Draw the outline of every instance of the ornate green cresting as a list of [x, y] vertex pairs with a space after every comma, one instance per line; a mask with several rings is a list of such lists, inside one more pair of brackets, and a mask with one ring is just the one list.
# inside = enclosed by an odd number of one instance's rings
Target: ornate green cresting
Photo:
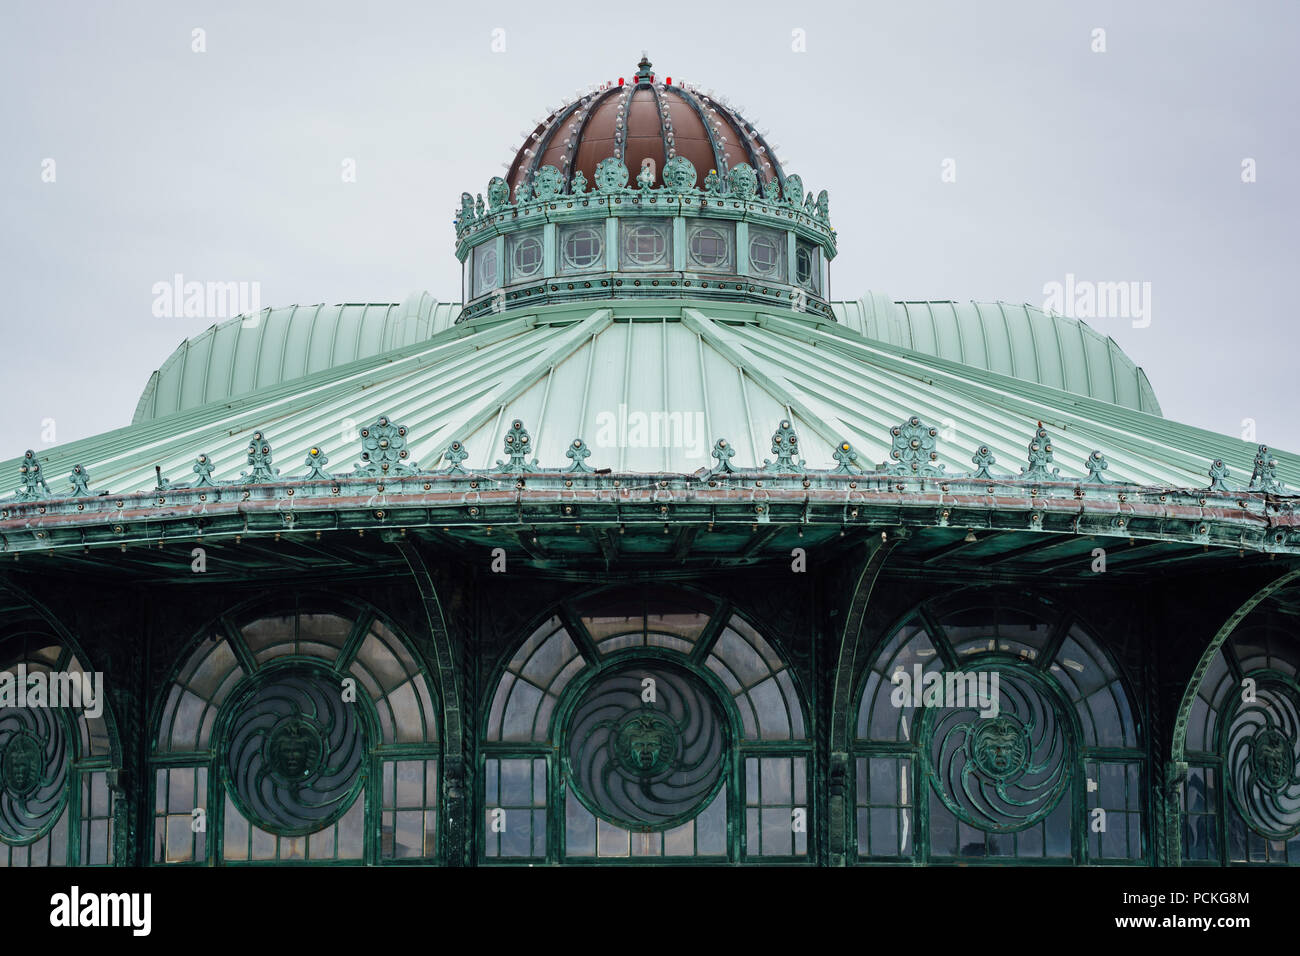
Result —
[[89, 476], [88, 472], [84, 466], [80, 464], [75, 464], [69, 477], [70, 483], [73, 489], [72, 494], [73, 497], [90, 497], [90, 492], [88, 486]]
[[456, 474], [460, 475], [467, 474], [466, 470], [462, 467], [462, 462], [467, 459], [469, 453], [465, 450], [462, 440], [453, 440], [447, 447], [442, 456], [444, 461], [448, 463], [446, 468], [441, 471], [445, 474]]
[[329, 460], [322, 448], [314, 445], [308, 452], [304, 461], [309, 470], [306, 476], [307, 480], [328, 480], [332, 476], [323, 469]]
[[835, 474], [863, 473], [863, 469], [857, 465], [857, 452], [847, 440], [841, 440], [833, 453], [833, 458], [838, 462], [838, 466], [831, 471]]
[[1208, 472], [1211, 482], [1207, 490], [1228, 493], [1231, 489], [1226, 482], [1230, 475], [1229, 469], [1221, 459], [1217, 459], [1212, 462]]
[[498, 460], [496, 464], [499, 470], [505, 473], [529, 473], [537, 471], [537, 459], [528, 460], [527, 455], [532, 450], [531, 437], [521, 421], [516, 418], [504, 437], [504, 449], [508, 457], [508, 461]]
[[19, 501], [31, 501], [41, 499], [49, 496], [49, 488], [41, 472], [41, 468], [33, 450], [27, 450], [24, 455], [19, 468], [21, 485], [17, 491], [17, 497]]
[[794, 474], [804, 474], [806, 462], [802, 459], [794, 460], [798, 450], [798, 438], [789, 420], [782, 420], [772, 436], [772, 452], [777, 455], [776, 461], [764, 460], [764, 470], [775, 473]]
[[418, 473], [418, 463], [409, 460], [409, 452], [406, 447], [407, 428], [391, 421], [388, 416], [381, 415], [373, 424], [360, 428], [362, 443], [361, 462], [356, 469], [356, 474], [375, 477], [411, 475]]
[[945, 466], [936, 464], [938, 456], [936, 449], [938, 430], [922, 422], [918, 416], [913, 415], [907, 421], [891, 428], [892, 447], [889, 455], [894, 463], [887, 468], [888, 473], [896, 475], [917, 475], [926, 477], [942, 475]]
[[191, 469], [197, 477], [192, 487], [198, 488], [203, 487], [215, 487], [216, 483], [212, 477], [214, 466], [210, 457], [207, 453], [199, 453]]
[[1099, 450], [1093, 450], [1084, 462], [1089, 475], [1084, 479], [1084, 483], [1106, 483], [1101, 473], [1107, 470], [1109, 466], [1107, 460]]
[[735, 450], [725, 438], [719, 438], [713, 447], [711, 454], [716, 461], [709, 471], [708, 475], [721, 475], [735, 473], [736, 469], [732, 466], [731, 461], [735, 454]]
[[1026, 480], [1053, 481], [1059, 479], [1059, 468], [1053, 468], [1049, 470], [1047, 466], [1053, 461], [1053, 445], [1047, 432], [1040, 422], [1033, 437], [1028, 444], [1028, 468], [1021, 467], [1021, 479]]
[[971, 459], [972, 463], [976, 468], [972, 475], [973, 478], [986, 479], [992, 479], [996, 477], [990, 470], [996, 462], [996, 458], [987, 445], [981, 445]]
[[241, 476], [246, 483], [253, 484], [273, 483], [280, 471], [272, 467], [272, 449], [270, 443], [265, 437], [261, 430], [254, 432], [247, 449], [247, 463], [252, 466], [251, 472], [242, 472]]
[[592, 469], [585, 463], [585, 459], [591, 455], [590, 449], [582, 438], [575, 438], [566, 450], [566, 455], [573, 463], [566, 469], [566, 473], [592, 473]]
[[1284, 486], [1276, 475], [1277, 460], [1269, 450], [1268, 446], [1261, 444], [1254, 459], [1254, 466], [1248, 490], [1278, 494], [1284, 493]]

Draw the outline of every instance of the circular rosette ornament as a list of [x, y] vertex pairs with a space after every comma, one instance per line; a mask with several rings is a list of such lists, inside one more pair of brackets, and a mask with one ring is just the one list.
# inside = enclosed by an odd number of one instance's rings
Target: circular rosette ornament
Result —
[[955, 683], [949, 700], [946, 681], [944, 706], [926, 705], [924, 718], [928, 776], [941, 800], [959, 818], [983, 831], [1019, 831], [1039, 821], [1052, 811], [1068, 788], [1071, 762], [1070, 731], [1062, 723], [1054, 693], [1029, 674], [1008, 669], [996, 671], [963, 672], [964, 682]]
[[606, 194], [619, 192], [626, 188], [629, 175], [627, 167], [617, 157], [610, 157], [600, 161], [595, 170], [594, 179], [598, 192]]
[[580, 800], [599, 817], [631, 830], [663, 830], [694, 817], [712, 801], [724, 778], [726, 746], [725, 720], [715, 695], [695, 677], [655, 662], [628, 665], [600, 676], [583, 692], [567, 724], [566, 771]]
[[681, 194], [693, 192], [698, 178], [696, 169], [689, 160], [681, 156], [675, 156], [667, 161], [663, 170], [663, 179], [665, 187], [670, 191]]
[[1286, 840], [1300, 832], [1300, 691], [1282, 680], [1261, 678], [1257, 683], [1255, 701], [1241, 703], [1226, 728], [1226, 757], [1232, 797], [1238, 809], [1252, 828], [1271, 839]]
[[0, 837], [10, 844], [28, 843], [48, 832], [62, 814], [66, 797], [70, 758], [70, 738], [65, 723], [57, 710], [43, 707], [27, 708], [0, 708]]
[[225, 771], [232, 796], [242, 813], [263, 828], [284, 837], [316, 832], [341, 817], [352, 804], [364, 780], [363, 768], [367, 751], [366, 734], [355, 703], [344, 702], [340, 680], [313, 669], [282, 669], [241, 696], [231, 710]]

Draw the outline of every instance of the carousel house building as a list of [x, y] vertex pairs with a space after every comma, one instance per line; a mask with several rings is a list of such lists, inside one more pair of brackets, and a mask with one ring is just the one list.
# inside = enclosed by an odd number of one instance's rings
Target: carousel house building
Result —
[[461, 197], [453, 231], [464, 280], [459, 302], [416, 293], [399, 303], [284, 306], [227, 320], [180, 344], [149, 379], [127, 426], [0, 462], [0, 860], [7, 866], [747, 864], [1300, 865], [1300, 457], [1165, 419], [1150, 381], [1115, 342], [1078, 321], [1008, 302], [892, 301], [855, 276], [829, 275], [839, 242], [827, 194], [781, 166], [767, 138], [722, 97], [661, 75], [643, 58], [634, 76], [590, 89], [531, 129], [506, 174]]

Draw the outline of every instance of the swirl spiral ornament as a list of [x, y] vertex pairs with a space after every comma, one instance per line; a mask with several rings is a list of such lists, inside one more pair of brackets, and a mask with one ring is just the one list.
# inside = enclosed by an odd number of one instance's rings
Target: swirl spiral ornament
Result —
[[969, 824], [987, 831], [1012, 832], [1028, 828], [1049, 814], [1069, 787], [1071, 759], [1070, 733], [1058, 717], [1054, 695], [1025, 673], [1000, 669], [996, 698], [998, 706], [996, 715], [981, 717], [977, 703], [967, 707], [927, 708], [925, 715], [929, 759], [925, 765], [937, 793], [949, 810]]
[[[695, 677], [657, 663], [630, 664], [598, 677], [583, 693], [569, 720], [567, 738], [567, 770], [579, 799], [601, 818], [635, 831], [662, 830], [692, 818], [710, 802], [723, 782], [727, 745], [725, 720], [715, 695]], [[645, 700], [652, 688], [654, 700]]]
[[1226, 744], [1225, 754], [1232, 797], [1239, 811], [1253, 829], [1272, 839], [1289, 839], [1300, 831], [1300, 690], [1283, 681], [1260, 679], [1254, 702], [1240, 704], [1225, 730]]
[[343, 702], [339, 679], [313, 669], [283, 670], [244, 693], [234, 706], [228, 730], [228, 747], [225, 769], [234, 801], [245, 816], [270, 832], [283, 836], [304, 835], [321, 829], [344, 815], [364, 781], [363, 768], [367, 751], [366, 731], [353, 703]]
[[50, 830], [61, 814], [66, 799], [70, 759], [70, 739], [66, 726], [56, 710], [44, 707], [28, 708], [0, 708], [0, 838], [11, 844], [30, 843]]

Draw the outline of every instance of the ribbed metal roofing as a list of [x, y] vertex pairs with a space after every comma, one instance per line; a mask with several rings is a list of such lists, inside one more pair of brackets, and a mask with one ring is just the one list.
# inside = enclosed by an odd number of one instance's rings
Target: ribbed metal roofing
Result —
[[451, 325], [460, 308], [458, 303], [440, 303], [427, 292], [416, 292], [399, 304], [352, 304], [288, 306], [226, 320], [184, 341], [150, 378], [138, 402], [132, 423], [142, 422], [252, 392], [427, 339]]
[[[63, 493], [73, 464], [88, 467], [92, 493], [146, 491], [155, 486], [154, 465], [172, 482], [192, 482], [195, 457], [210, 455], [216, 480], [237, 479], [246, 466], [247, 437], [260, 428], [272, 445], [282, 479], [303, 475], [308, 447], [324, 448], [333, 471], [349, 471], [359, 459], [358, 428], [384, 414], [407, 428], [411, 458], [432, 469], [452, 439], [465, 442], [468, 470], [487, 470], [505, 454], [501, 443], [514, 418], [525, 423], [541, 467], [566, 467], [569, 442], [581, 436], [592, 450], [587, 465], [625, 471], [690, 473], [713, 463], [708, 454], [717, 438], [726, 438], [735, 450], [734, 466], [750, 467], [772, 456], [770, 436], [782, 418], [792, 421], [809, 467], [832, 468], [835, 442], [850, 440], [866, 469], [889, 459], [890, 429], [914, 414], [941, 430], [937, 451], [949, 474], [970, 472], [972, 453], [986, 444], [997, 458], [994, 473], [1017, 475], [1039, 420], [1055, 444], [1055, 462], [1065, 480], [1085, 477], [1084, 458], [1097, 448], [1109, 459], [1108, 480], [1172, 487], [1206, 487], [1210, 460], [1226, 461], [1237, 484], [1250, 477], [1255, 446], [1124, 407], [863, 336], [845, 324], [759, 311], [750, 306], [677, 300], [546, 307], [528, 315], [509, 314], [452, 327], [423, 341], [53, 449], [39, 456], [54, 494]], [[1279, 477], [1292, 488], [1300, 484], [1300, 458], [1278, 453]], [[0, 474], [17, 477], [18, 460], [0, 463]]]
[[1102, 335], [1079, 320], [1052, 314], [1026, 304], [937, 301], [892, 301], [876, 293], [857, 300], [830, 304], [838, 321], [867, 337], [989, 371], [1047, 385], [1160, 416], [1161, 409], [1146, 375], [1110, 337]]

